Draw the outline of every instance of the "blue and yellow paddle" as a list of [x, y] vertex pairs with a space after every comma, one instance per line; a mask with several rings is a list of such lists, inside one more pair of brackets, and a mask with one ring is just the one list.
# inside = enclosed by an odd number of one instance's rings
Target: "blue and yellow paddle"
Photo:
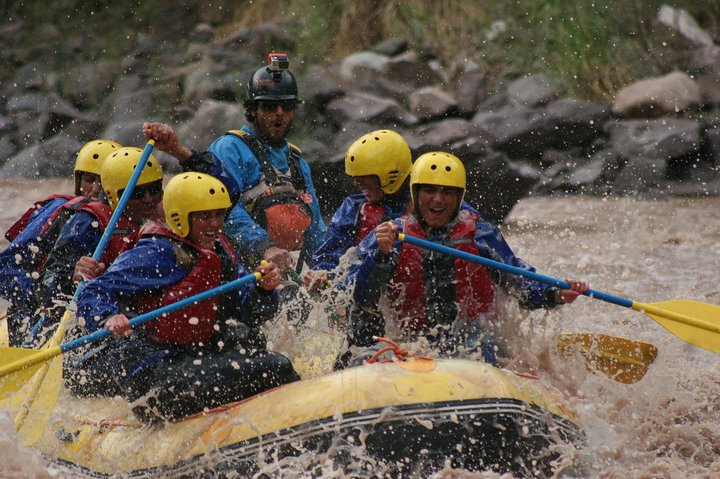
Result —
[[[590, 289], [582, 293], [586, 296], [642, 312], [676, 336], [693, 345], [715, 352], [720, 352], [720, 307], [691, 300], [676, 300], [652, 303], [642, 303]], [[399, 233], [398, 239], [405, 242], [430, 250], [479, 264], [486, 267], [525, 277], [566, 290], [571, 286], [567, 282], [465, 252], [429, 241]]]

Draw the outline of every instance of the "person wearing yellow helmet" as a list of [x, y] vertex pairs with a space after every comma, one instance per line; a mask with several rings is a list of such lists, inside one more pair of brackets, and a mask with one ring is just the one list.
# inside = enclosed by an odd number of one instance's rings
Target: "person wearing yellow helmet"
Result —
[[103, 160], [109, 155], [123, 147], [119, 143], [109, 140], [93, 140], [84, 145], [78, 153], [75, 164], [74, 171], [75, 194], [78, 196], [84, 196], [97, 199], [101, 189], [101, 180], [100, 176]]
[[124, 147], [116, 150], [103, 160], [100, 173], [103, 190], [98, 200], [81, 204], [74, 210], [72, 215], [60, 229], [55, 242], [40, 272], [40, 283], [36, 291], [38, 303], [52, 311], [47, 311], [51, 317], [57, 317], [64, 300], [71, 296], [77, 282], [95, 277], [104, 271], [105, 265], [110, 264], [127, 245], [131, 237], [145, 221], [158, 218], [158, 207], [162, 197], [163, 170], [160, 163], [154, 156], [150, 156], [139, 178], [131, 196], [99, 261], [95, 261], [91, 256], [99, 243], [119, 200], [141, 157], [143, 150], [135, 147]]
[[[487, 362], [495, 364], [503, 353], [502, 342], [493, 336], [493, 328], [497, 318], [496, 288], [500, 287], [515, 296], [523, 309], [551, 308], [557, 305], [573, 302], [578, 295], [590, 287], [584, 280], [568, 279], [572, 289], [561, 290], [530, 279], [487, 270], [482, 266], [446, 255], [428, 252], [417, 247], [397, 240], [398, 232], [440, 243], [475, 255], [479, 255], [517, 267], [535, 271], [514, 254], [497, 227], [488, 222], [474, 209], [461, 207], [466, 188], [466, 171], [460, 159], [450, 153], [439, 151], [423, 154], [417, 159], [411, 172], [410, 187], [414, 213], [380, 225], [358, 246], [358, 261], [353, 265], [350, 275], [355, 286], [354, 301], [367, 314], [355, 315], [348, 328], [349, 345], [367, 347], [372, 345], [374, 336], [382, 336], [387, 325], [379, 310], [380, 298], [386, 294], [392, 305], [390, 315], [386, 316], [392, 327], [407, 335], [405, 339], [425, 338], [441, 355], [478, 354]], [[345, 354], [338, 365], [344, 365], [351, 355]]]
[[70, 211], [82, 204], [97, 199], [100, 192], [100, 169], [105, 156], [122, 147], [119, 143], [109, 140], [96, 139], [86, 143], [77, 154], [74, 167], [74, 195], [55, 194], [36, 202], [4, 235], [10, 243], [0, 254], [0, 297], [11, 302], [8, 312], [8, 320], [11, 345], [19, 345], [22, 335], [31, 313], [30, 308], [32, 292], [35, 287], [36, 272], [41, 268], [56, 238], [57, 228], [63, 225], [68, 216], [65, 212]]
[[176, 312], [161, 316], [135, 331], [131, 329], [128, 315], [145, 313], [249, 274], [247, 269], [241, 264], [231, 240], [222, 233], [226, 213], [232, 204], [224, 184], [210, 175], [186, 171], [168, 181], [163, 200], [165, 223], [150, 222], [143, 226], [133, 247], [122, 253], [104, 274], [87, 283], [78, 299], [78, 316], [84, 318], [84, 326], [89, 332], [105, 327], [116, 337], [129, 339], [113, 343], [101, 354], [87, 355], [66, 375], [70, 389], [81, 396], [122, 394], [134, 404], [133, 412], [143, 421], [154, 421], [181, 417], [239, 400], [267, 389], [299, 379], [287, 357], [267, 349], [260, 325], [275, 315], [278, 304], [278, 295], [275, 289], [280, 283], [280, 272], [275, 264], [269, 262], [254, 269], [263, 275], [257, 284], [194, 304]]
[[400, 217], [408, 211], [410, 194], [407, 180], [412, 166], [412, 158], [410, 149], [404, 138], [394, 130], [382, 129], [365, 134], [352, 143], [345, 154], [345, 173], [353, 179], [354, 186], [361, 192], [347, 197], [332, 217], [323, 242], [315, 252], [310, 263], [311, 267], [304, 276], [304, 284], [312, 291], [327, 283], [331, 271], [338, 267], [340, 259], [351, 247], [355, 246], [369, 233], [382, 222]]

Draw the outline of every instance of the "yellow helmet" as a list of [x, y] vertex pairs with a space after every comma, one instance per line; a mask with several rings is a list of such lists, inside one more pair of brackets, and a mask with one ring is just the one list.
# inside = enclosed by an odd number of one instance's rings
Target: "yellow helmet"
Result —
[[[113, 210], [117, 207], [121, 194], [126, 187], [143, 153], [142, 149], [134, 147], [123, 147], [108, 155], [102, 165], [100, 175], [103, 189]], [[163, 172], [160, 162], [151, 154], [136, 184], [138, 186], [163, 180]]]
[[410, 182], [411, 196], [414, 205], [415, 203], [415, 186], [425, 184], [460, 188], [462, 191], [460, 202], [463, 200], [466, 188], [466, 174], [464, 166], [460, 159], [453, 155], [445, 152], [429, 152], [418, 157], [412, 169]]
[[164, 191], [163, 204], [167, 224], [174, 233], [185, 238], [190, 232], [190, 224], [189, 215], [193, 212], [207, 211], [230, 208], [231, 204], [229, 193], [222, 182], [216, 178], [206, 174], [194, 172], [186, 172], [173, 177], [168, 183]]
[[357, 139], [348, 149], [345, 158], [345, 173], [352, 177], [374, 175], [379, 178], [382, 191], [386, 194], [392, 194], [398, 191], [412, 169], [412, 161], [410, 149], [403, 137], [394, 131], [385, 129], [371, 132]]
[[119, 143], [111, 140], [92, 140], [84, 145], [79, 151], [76, 157], [74, 172], [76, 195], [80, 194], [80, 173], [88, 172], [93, 174], [100, 175], [102, 162], [105, 157], [122, 147]]

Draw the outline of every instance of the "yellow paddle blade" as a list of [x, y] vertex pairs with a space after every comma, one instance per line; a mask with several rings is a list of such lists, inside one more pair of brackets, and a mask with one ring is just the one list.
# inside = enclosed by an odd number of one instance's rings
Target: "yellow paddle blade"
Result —
[[633, 303], [632, 309], [643, 312], [672, 333], [690, 344], [715, 352], [720, 352], [720, 306], [713, 305], [691, 300], [673, 300], [664, 302], [646, 303]]
[[[30, 364], [15, 371], [10, 374], [0, 375], [0, 399], [20, 389], [32, 378], [42, 365], [42, 363], [37, 364]], [[0, 349], [0, 367], [18, 361], [24, 361], [38, 354], [38, 350], [21, 348], [4, 347]]]
[[[25, 446], [31, 446], [37, 443], [43, 435], [50, 416], [57, 402], [62, 385], [62, 370], [63, 360], [62, 356], [56, 356], [49, 364], [43, 363], [39, 367], [48, 366], [48, 372], [42, 377], [34, 378], [41, 382], [36, 386], [32, 380], [27, 389], [27, 394], [35, 396], [33, 401], [23, 401], [15, 418], [16, 428], [19, 436]], [[25, 396], [24, 389], [16, 396]]]
[[561, 353], [566, 356], [578, 350], [582, 355], [590, 372], [598, 372], [626, 384], [631, 384], [640, 380], [647, 372], [649, 365], [653, 363], [657, 355], [657, 349], [651, 344], [598, 333], [566, 333], [561, 336], [558, 342], [558, 348]]

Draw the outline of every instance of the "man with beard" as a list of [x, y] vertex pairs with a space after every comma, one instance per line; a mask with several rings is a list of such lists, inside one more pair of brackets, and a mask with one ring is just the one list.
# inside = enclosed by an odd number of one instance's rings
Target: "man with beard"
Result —
[[247, 84], [247, 97], [244, 103], [248, 123], [239, 130], [232, 130], [215, 140], [205, 153], [197, 153], [181, 143], [170, 126], [160, 123], [145, 123], [142, 130], [147, 139], [155, 139], [155, 147], [177, 158], [184, 169], [208, 173], [220, 179], [229, 190], [233, 206], [229, 212], [225, 228], [228, 235], [239, 243], [240, 253], [247, 263], [255, 264], [264, 259], [275, 263], [283, 272], [292, 268], [294, 261], [290, 251], [301, 251], [301, 257], [309, 257], [321, 243], [326, 231], [321, 215], [309, 167], [298, 148], [287, 141], [287, 136], [293, 124], [296, 108], [300, 104], [295, 77], [288, 69], [288, 59], [286, 54], [270, 53], [267, 64], [254, 72]]

